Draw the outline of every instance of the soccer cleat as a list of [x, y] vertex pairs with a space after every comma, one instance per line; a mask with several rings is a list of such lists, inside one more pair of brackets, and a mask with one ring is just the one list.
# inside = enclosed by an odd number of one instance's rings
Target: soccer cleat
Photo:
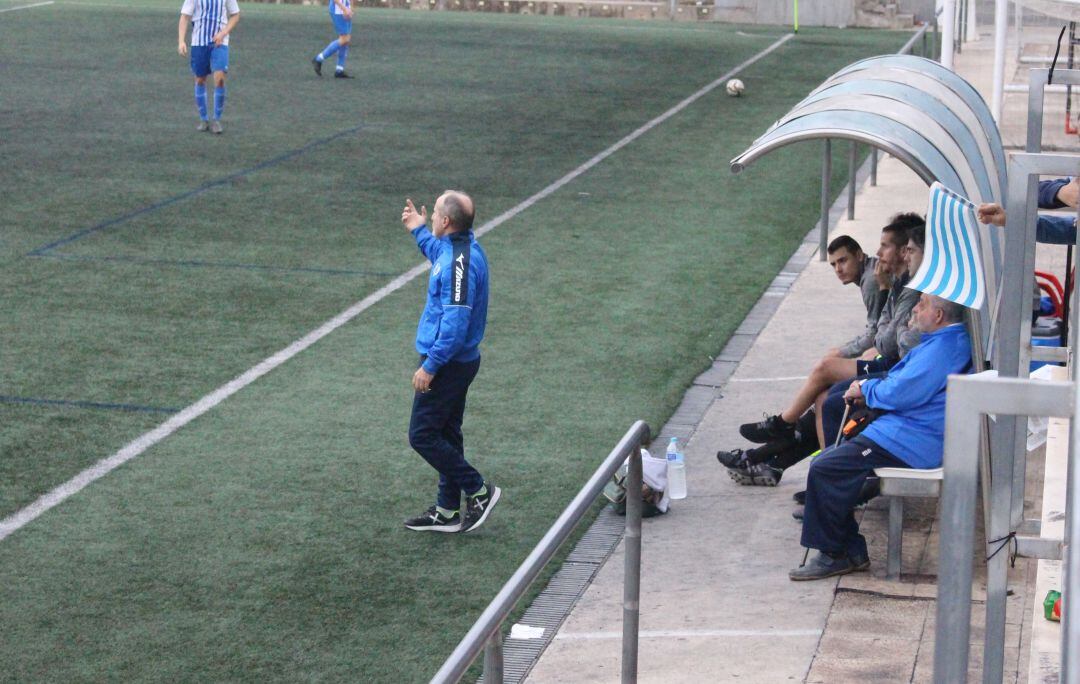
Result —
[[431, 506], [427, 511], [415, 517], [405, 520], [404, 524], [406, 528], [417, 531], [428, 531], [449, 533], [461, 531], [461, 515], [456, 511], [448, 518], [439, 512], [436, 506]]
[[501, 496], [501, 489], [485, 482], [486, 493], [467, 497], [467, 504], [466, 511], [461, 528], [463, 532], [475, 529], [485, 522], [491, 511], [499, 500]]
[[764, 444], [776, 439], [793, 437], [795, 432], [795, 424], [786, 422], [778, 415], [766, 416], [763, 420], [756, 423], [748, 423], [740, 426], [739, 431], [744, 438], [752, 442]]
[[205, 132], [209, 130], [209, 122], [206, 120], [201, 120], [195, 129], [199, 132]]
[[747, 453], [743, 450], [738, 448], [730, 451], [719, 451], [715, 454], [718, 460], [725, 468], [733, 469], [738, 468], [745, 468], [747, 464]]
[[805, 505], [806, 494], [806, 490], [801, 490], [793, 493], [793, 499], [795, 503], [801, 505]]
[[221, 123], [219, 119], [215, 119], [210, 122], [209, 127], [210, 132], [214, 134], [223, 134], [223, 128]]
[[792, 513], [792, 517], [797, 521], [802, 522], [804, 518], [805, 512], [805, 504], [796, 504], [793, 508]]
[[738, 484], [749, 486], [776, 486], [780, 481], [783, 473], [782, 469], [763, 463], [744, 463], [736, 467], [727, 467], [729, 477]]
[[342, 79], [353, 79], [354, 77], [343, 70], [336, 70], [334, 76], [335, 78]]
[[315, 72], [317, 76], [322, 77], [322, 62], [317, 58], [313, 58], [311, 61]]

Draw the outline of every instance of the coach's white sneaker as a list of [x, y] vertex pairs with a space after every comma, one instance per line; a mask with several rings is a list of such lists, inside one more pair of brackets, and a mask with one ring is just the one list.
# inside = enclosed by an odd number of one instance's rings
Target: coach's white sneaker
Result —
[[210, 126], [208, 120], [201, 120], [195, 129], [199, 132], [205, 132], [209, 130]]
[[219, 134], [223, 133], [223, 128], [220, 120], [216, 119], [209, 122], [209, 129], [211, 133], [215, 134]]

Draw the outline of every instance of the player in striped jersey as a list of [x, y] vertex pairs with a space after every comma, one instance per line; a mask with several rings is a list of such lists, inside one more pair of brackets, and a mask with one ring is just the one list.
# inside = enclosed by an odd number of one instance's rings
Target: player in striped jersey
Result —
[[[181, 56], [188, 55], [189, 50], [186, 40], [188, 25], [193, 23], [190, 56], [191, 69], [195, 77], [195, 101], [201, 119], [196, 130], [219, 134], [223, 131], [220, 119], [225, 104], [226, 94], [225, 80], [228, 69], [228, 51], [229, 35], [240, 19], [237, 0], [184, 0], [179, 21], [178, 51]], [[213, 72], [214, 84], [213, 120], [209, 120], [207, 110], [206, 77]]]
[[325, 49], [311, 60], [316, 74], [321, 77], [323, 61], [336, 53], [337, 57], [337, 63], [335, 71], [335, 78], [353, 78], [344, 71], [351, 38], [353, 10], [351, 6], [351, 0], [329, 0], [329, 14], [339, 37], [327, 45]]

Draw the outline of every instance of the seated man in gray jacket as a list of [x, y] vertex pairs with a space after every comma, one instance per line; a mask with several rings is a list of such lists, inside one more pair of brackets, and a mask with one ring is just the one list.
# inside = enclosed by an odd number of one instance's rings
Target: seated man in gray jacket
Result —
[[889, 290], [889, 294], [881, 314], [878, 318], [873, 348], [866, 352], [861, 360], [830, 356], [824, 357], [816, 364], [807, 380], [786, 408], [780, 414], [769, 416], [759, 422], [740, 425], [740, 434], [749, 441], [763, 443], [790, 436], [795, 431], [797, 419], [833, 384], [847, 378], [886, 371], [918, 342], [918, 333], [909, 330], [911, 312], [920, 294], [904, 287], [921, 262], [922, 251], [908, 249], [912, 233], [916, 231], [918, 243], [922, 244], [926, 223], [917, 213], [896, 214], [882, 230], [881, 242], [877, 255], [880, 263], [884, 263], [877, 278], [879, 290]]
[[882, 290], [879, 279], [883, 273], [888, 274], [888, 269], [883, 267], [877, 257], [865, 255], [858, 242], [848, 235], [842, 235], [832, 239], [827, 248], [829, 262], [841, 283], [845, 285], [855, 283], [859, 285], [867, 316], [865, 329], [846, 343], [827, 352], [826, 356], [844, 358], [857, 358], [874, 347], [879, 317], [887, 300], [888, 290]]

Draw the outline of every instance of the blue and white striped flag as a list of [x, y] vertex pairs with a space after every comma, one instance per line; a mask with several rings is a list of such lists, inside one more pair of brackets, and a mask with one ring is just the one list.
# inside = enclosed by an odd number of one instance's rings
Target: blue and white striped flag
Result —
[[973, 203], [935, 182], [931, 185], [926, 222], [926, 240], [922, 265], [906, 287], [935, 295], [973, 309], [981, 309], [985, 299], [985, 280], [978, 248], [978, 227]]

